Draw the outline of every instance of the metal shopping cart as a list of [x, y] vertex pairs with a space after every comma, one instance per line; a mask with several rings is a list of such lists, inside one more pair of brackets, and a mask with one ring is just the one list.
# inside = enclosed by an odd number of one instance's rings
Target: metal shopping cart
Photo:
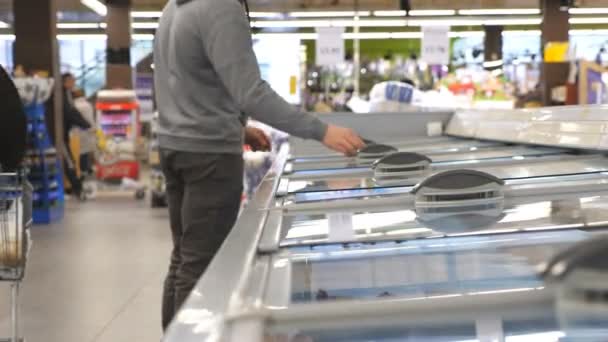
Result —
[[18, 300], [20, 284], [24, 276], [29, 240], [28, 229], [32, 222], [31, 195], [31, 186], [27, 182], [23, 173], [0, 173], [0, 282], [6, 282], [11, 285], [10, 298], [11, 303], [10, 308], [11, 336], [4, 339], [0, 338], [0, 342], [15, 342], [22, 341], [19, 331], [19, 305]]

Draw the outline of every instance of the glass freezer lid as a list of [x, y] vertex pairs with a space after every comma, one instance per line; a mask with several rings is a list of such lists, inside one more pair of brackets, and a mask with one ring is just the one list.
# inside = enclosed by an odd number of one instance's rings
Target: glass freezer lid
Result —
[[[397, 187], [384, 187], [327, 191], [298, 192], [287, 196], [283, 202], [283, 205], [336, 201], [346, 199], [357, 199], [363, 201], [375, 198], [407, 194], [412, 190], [413, 186], [399, 186]], [[507, 180], [505, 185], [516, 185], [521, 184], [531, 185], [561, 182], [602, 180], [607, 179], [608, 174], [601, 172], [597, 173], [575, 175], [551, 176], [532, 178], [526, 178]]]
[[518, 203], [516, 199], [501, 206], [481, 205], [471, 210], [446, 214], [441, 213], [418, 211], [412, 206], [400, 208], [395, 205], [389, 208], [376, 208], [368, 209], [364, 207], [339, 209], [329, 212], [303, 212], [292, 211], [284, 212], [280, 225], [281, 237], [280, 246], [284, 247], [305, 245], [396, 240], [407, 240], [432, 237], [492, 234], [514, 231], [529, 231], [552, 230], [572, 228], [592, 228], [608, 225], [608, 194], [599, 196], [594, 195], [552, 194], [539, 199], [534, 199]]
[[328, 321], [321, 323], [302, 322], [288, 325], [270, 324], [266, 329], [266, 341], [279, 342], [484, 342], [493, 341], [516, 342], [587, 342], [606, 341], [608, 337], [608, 319], [604, 318], [579, 322], [567, 316], [567, 310], [561, 310], [550, 304], [531, 306], [530, 310], [513, 313], [498, 309], [491, 315], [468, 313], [456, 318], [447, 320], [439, 319], [428, 322], [414, 322], [399, 315], [379, 315], [365, 319]]
[[[387, 243], [371, 246], [364, 245], [342, 248], [335, 246], [323, 246], [306, 249], [302, 248], [291, 249], [285, 258], [289, 263], [290, 282], [291, 286], [289, 300], [291, 304], [332, 301], [357, 300], [373, 300], [385, 298], [409, 299], [422, 297], [509, 291], [533, 288], [544, 287], [544, 282], [538, 274], [539, 267], [563, 250], [593, 236], [589, 233], [577, 230], [569, 230], [557, 232], [522, 233], [483, 237], [447, 238], [439, 240], [421, 240], [398, 243]], [[275, 270], [286, 264], [277, 259]]]
[[[593, 157], [588, 159], [578, 158], [572, 159], [544, 161], [534, 160], [529, 163], [519, 162], [511, 165], [507, 164], [498, 166], [468, 165], [463, 165], [463, 168], [485, 172], [505, 180], [566, 175], [588, 174], [608, 171], [608, 158]], [[306, 192], [336, 191], [413, 186], [423, 179], [407, 179], [391, 185], [379, 184], [371, 177], [351, 177], [352, 171], [345, 168], [345, 170], [336, 170], [331, 177], [325, 177], [327, 171], [302, 171], [302, 179], [293, 179], [284, 177], [282, 181], [286, 194], [292, 194]], [[438, 172], [444, 168], [433, 167], [432, 173]]]
[[[445, 145], [451, 144], [456, 147], [451, 148], [452, 151], [456, 151], [464, 149], [468, 149], [472, 147], [477, 148], [481, 148], [501, 146], [505, 146], [505, 143], [487, 141], [483, 141], [459, 138], [447, 137], [426, 137], [426, 138], [406, 140], [402, 141], [391, 141], [375, 142], [381, 144], [393, 146], [399, 148], [409, 149], [418, 148], [423, 148], [427, 149], [433, 146], [440, 146], [446, 151]], [[320, 154], [293, 156], [290, 161], [299, 163], [316, 162], [323, 160], [348, 159], [337, 153], [328, 151], [324, 149], [326, 153]]]
[[[494, 147], [482, 148], [472, 147], [465, 150], [460, 150], [452, 152], [435, 152], [423, 153], [427, 156], [435, 163], [443, 163], [471, 161], [472, 162], [479, 160], [496, 159], [513, 159], [518, 160], [526, 156], [537, 156], [561, 154], [569, 153], [567, 150], [544, 148], [520, 147]], [[291, 167], [293, 171], [322, 170], [330, 170], [348, 168], [352, 168], [368, 169], [371, 167], [358, 165], [356, 158], [336, 158], [329, 157], [325, 158], [308, 158], [303, 161], [297, 159], [293, 161]]]

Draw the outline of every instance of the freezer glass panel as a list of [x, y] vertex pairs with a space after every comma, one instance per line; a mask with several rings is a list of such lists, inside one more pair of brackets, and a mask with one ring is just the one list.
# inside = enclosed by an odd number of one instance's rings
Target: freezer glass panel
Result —
[[[608, 171], [608, 159], [600, 158], [567, 160], [524, 163], [487, 167], [471, 165], [462, 168], [477, 170], [488, 173], [505, 180], [528, 178], [546, 177], [564, 175], [590, 174]], [[369, 177], [353, 177], [351, 169], [335, 170], [329, 177], [326, 170], [317, 170], [296, 172], [299, 179], [290, 179], [288, 186], [288, 193], [312, 192], [357, 189], [367, 189], [387, 187], [386, 184], [379, 184]], [[410, 179], [390, 186], [392, 187], [407, 186], [413, 186], [423, 179]], [[451, 166], [447, 167], [433, 167], [434, 173], [455, 168]]]
[[505, 291], [515, 291], [542, 288], [544, 283], [537, 275], [539, 265], [549, 260], [561, 250], [590, 237], [590, 233], [574, 230], [556, 232], [507, 234], [499, 236], [448, 238], [433, 240], [417, 240], [400, 243], [386, 243], [373, 246], [362, 245], [349, 247], [329, 246], [292, 249], [289, 258], [291, 262], [291, 303], [298, 303], [351, 300], [371, 300], [385, 298], [419, 298], [458, 295], [471, 295]]
[[[557, 342], [582, 341], [587, 342], [604, 341], [608, 340], [608, 318], [599, 318], [594, 322], [572, 322], [562, 317], [562, 313], [551, 305], [535, 309], [531, 312], [522, 311], [518, 316], [498, 309], [494, 312], [480, 317], [443, 320], [439, 319], [434, 322], [424, 323], [413, 323], [395, 316], [379, 316], [374, 318], [336, 323], [326, 323], [321, 326], [310, 324], [303, 324], [299, 327], [269, 326], [266, 341], [279, 342], [442, 342], [480, 342], [493, 341], [516, 342]], [[466, 308], [462, 308], [463, 312], [470, 316]], [[546, 314], [540, 318], [539, 312]]]
[[[437, 153], [433, 152], [425, 153], [435, 163], [439, 163], [463, 161], [470, 161], [494, 159], [517, 159], [526, 156], [539, 156], [563, 154], [568, 151], [556, 149], [513, 147], [479, 148], [473, 147], [466, 151], [452, 152], [448, 153], [442, 152]], [[296, 159], [293, 163], [293, 171], [318, 170], [329, 170], [345, 168], [355, 168], [370, 169], [368, 167], [357, 165], [356, 159], [352, 158], [335, 158], [328, 157], [324, 158], [316, 158]]]
[[321, 202], [319, 211], [289, 212], [284, 214], [282, 225], [283, 238], [281, 242], [283, 246], [325, 244], [332, 243], [401, 240], [429, 237], [486, 234], [513, 231], [595, 227], [608, 225], [608, 195], [583, 197], [556, 194], [548, 197], [544, 200], [525, 203], [514, 202], [502, 209], [484, 209], [471, 213], [447, 215], [419, 214], [414, 209], [402, 208], [394, 208], [370, 210], [364, 208], [345, 210], [341, 212], [323, 212]]

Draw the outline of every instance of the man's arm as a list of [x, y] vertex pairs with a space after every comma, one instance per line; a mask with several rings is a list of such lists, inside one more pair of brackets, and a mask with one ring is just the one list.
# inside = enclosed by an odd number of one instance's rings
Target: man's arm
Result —
[[322, 141], [326, 135], [327, 125], [313, 115], [297, 110], [278, 95], [261, 77], [257, 60], [253, 50], [249, 24], [242, 7], [236, 0], [225, 0], [215, 4], [220, 7], [210, 20], [205, 14], [205, 20], [201, 20], [201, 32], [205, 49], [219, 77], [241, 111], [255, 119], [298, 137]]

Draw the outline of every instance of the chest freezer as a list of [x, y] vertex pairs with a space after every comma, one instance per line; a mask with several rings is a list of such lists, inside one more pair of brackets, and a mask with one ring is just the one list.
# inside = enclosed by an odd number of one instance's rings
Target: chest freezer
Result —
[[[333, 170], [330, 174], [327, 170], [304, 171], [296, 172], [282, 178], [276, 195], [282, 196], [299, 193], [312, 192], [328, 192], [384, 188], [382, 189], [411, 187], [434, 174], [444, 171], [465, 168], [491, 174], [506, 181], [511, 180], [568, 175], [579, 175], [590, 174], [608, 171], [608, 159], [598, 155], [583, 155], [579, 156], [567, 155], [553, 155], [541, 157], [523, 157], [497, 163], [495, 160], [476, 163], [458, 163], [436, 164], [423, 160], [408, 168], [421, 166], [413, 172], [402, 173], [396, 176], [386, 175], [387, 172], [371, 175], [368, 170], [350, 169]], [[397, 192], [400, 190], [387, 190], [391, 192]]]
[[[477, 163], [481, 161], [497, 159], [518, 159], [522, 157], [541, 156], [546, 156], [560, 154], [568, 154], [568, 150], [549, 148], [537, 148], [517, 146], [491, 146], [482, 148], [476, 147], [470, 147], [462, 149], [455, 149], [448, 151], [429, 151], [423, 154], [433, 162], [438, 163], [463, 162]], [[360, 171], [364, 173], [369, 171], [373, 165], [369, 161], [362, 163], [355, 157], [350, 158], [344, 157], [320, 157], [316, 158], [295, 159], [286, 165], [285, 169], [290, 171], [327, 170], [328, 174], [337, 169], [352, 169], [356, 173]]]
[[574, 245], [605, 235], [606, 231], [602, 229], [594, 232], [576, 230], [512, 233], [496, 236], [453, 237], [434, 241], [417, 240], [400, 243], [333, 245], [288, 248], [273, 258], [264, 300], [268, 307], [280, 308], [266, 333], [276, 336], [286, 334], [292, 338], [307, 338], [313, 341], [490, 341], [495, 340], [530, 341], [565, 341], [603, 341], [608, 335], [608, 302], [596, 299], [589, 301], [566, 298], [538, 272], [548, 261]]
[[[271, 251], [281, 247], [335, 243], [406, 240], [420, 238], [489, 234], [498, 234], [510, 231], [541, 230], [553, 230], [601, 226], [608, 218], [608, 174], [600, 173], [517, 180], [505, 182], [498, 178], [474, 171], [450, 171], [430, 178], [407, 192], [327, 200], [311, 201], [309, 197], [302, 202], [297, 200], [300, 193], [278, 202], [269, 214], [259, 249]], [[463, 178], [461, 172], [468, 173], [480, 179]]]
[[[442, 149], [463, 149], [473, 147], [479, 147], [504, 146], [505, 144], [501, 142], [485, 141], [445, 136], [437, 137], [418, 137], [407, 139], [386, 140], [381, 143], [399, 149], [426, 149], [424, 150], [437, 149], [432, 146], [438, 146]], [[342, 154], [333, 151], [329, 151], [324, 147], [319, 145], [318, 151], [314, 151], [309, 153], [299, 154], [297, 156], [290, 158], [290, 160], [304, 163], [309, 162], [315, 162], [321, 159], [337, 159], [348, 160]], [[365, 142], [369, 145], [379, 144], [378, 142], [366, 140]]]

